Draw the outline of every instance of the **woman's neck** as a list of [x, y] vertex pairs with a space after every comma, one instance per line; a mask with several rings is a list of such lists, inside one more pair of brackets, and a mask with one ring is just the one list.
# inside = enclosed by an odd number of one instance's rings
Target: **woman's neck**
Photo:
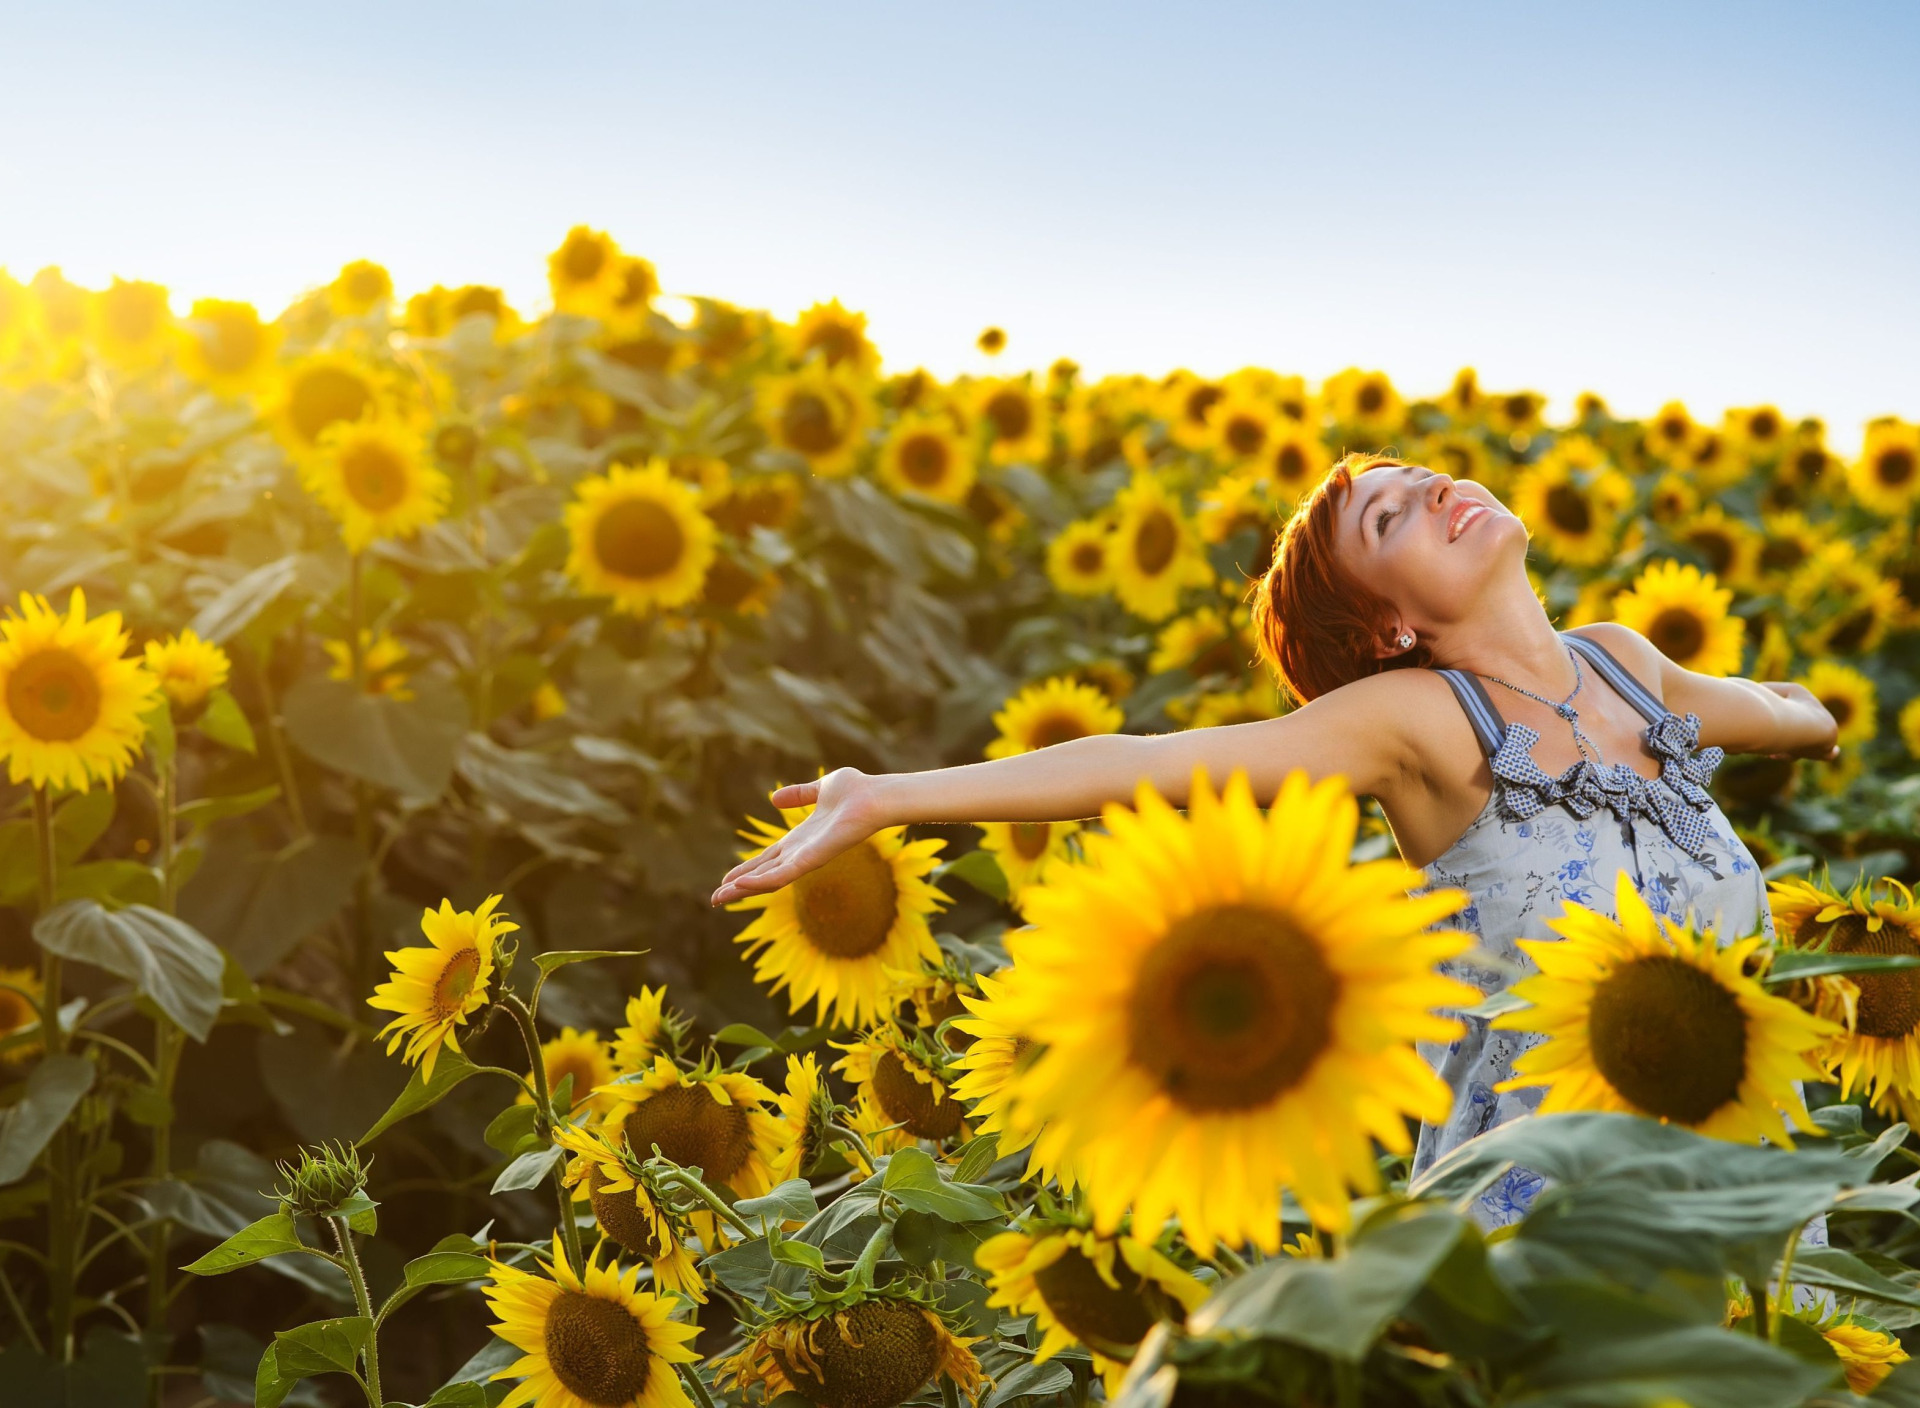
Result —
[[1574, 671], [1567, 649], [1523, 573], [1516, 590], [1503, 591], [1495, 600], [1482, 600], [1470, 615], [1447, 626], [1433, 645], [1436, 664], [1488, 676], [1496, 676], [1548, 693], [1563, 694], [1574, 685]]

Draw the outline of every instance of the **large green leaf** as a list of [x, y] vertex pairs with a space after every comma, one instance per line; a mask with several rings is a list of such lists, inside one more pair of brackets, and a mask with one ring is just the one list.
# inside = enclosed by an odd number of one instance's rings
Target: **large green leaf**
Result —
[[496, 1178], [490, 1190], [493, 1194], [528, 1190], [539, 1186], [565, 1156], [565, 1151], [556, 1145], [541, 1149], [531, 1150], [513, 1159]]
[[258, 978], [333, 918], [348, 901], [365, 858], [351, 838], [331, 835], [312, 835], [275, 852], [254, 850], [243, 828], [216, 828], [210, 835], [208, 861], [181, 892], [179, 912], [229, 952], [252, 977]]
[[225, 689], [211, 691], [194, 727], [205, 737], [228, 748], [251, 755], [257, 752], [257, 743], [252, 725], [235, 697]]
[[483, 1072], [458, 1052], [444, 1049], [439, 1052], [431, 1080], [425, 1079], [419, 1066], [414, 1067], [407, 1086], [375, 1124], [356, 1142], [365, 1146], [394, 1124], [437, 1103], [466, 1079]]
[[357, 1315], [309, 1323], [287, 1331], [276, 1332], [273, 1345], [280, 1379], [297, 1379], [332, 1372], [352, 1372], [372, 1331], [371, 1318]]
[[464, 696], [450, 683], [430, 675], [416, 676], [412, 683], [413, 698], [405, 700], [359, 691], [350, 682], [314, 675], [296, 682], [281, 704], [286, 734], [307, 756], [332, 769], [391, 790], [410, 800], [429, 802], [441, 797], [451, 779], [457, 747], [468, 729], [469, 713]]
[[242, 629], [280, 596], [296, 580], [298, 559], [289, 555], [264, 564], [232, 583], [203, 605], [189, 625], [202, 639], [221, 645]]
[[293, 1218], [285, 1212], [275, 1211], [248, 1225], [199, 1258], [181, 1268], [190, 1274], [208, 1276], [224, 1274], [278, 1255], [311, 1253], [312, 1249], [301, 1241]]
[[1799, 1248], [1790, 1272], [1796, 1283], [1828, 1289], [1849, 1297], [1860, 1297], [1903, 1306], [1911, 1309], [1920, 1308], [1920, 1288], [1892, 1280], [1852, 1253], [1839, 1248]]
[[[55, 811], [53, 826], [55, 858], [59, 871], [75, 866], [110, 825], [116, 810], [116, 795], [111, 787], [96, 787], [63, 800]], [[38, 883], [38, 852], [33, 821], [22, 819], [0, 824], [0, 905], [23, 904], [35, 895]]]
[[24, 1177], [53, 1135], [92, 1086], [96, 1074], [93, 1061], [66, 1053], [43, 1058], [28, 1076], [21, 1099], [0, 1112], [0, 1185], [15, 1183]]
[[219, 949], [190, 923], [144, 904], [111, 911], [94, 900], [75, 900], [57, 906], [34, 923], [34, 938], [42, 948], [72, 960], [88, 963], [128, 980], [198, 1042], [206, 1040], [220, 1012], [224, 958]]
[[1003, 1215], [998, 1193], [992, 1188], [955, 1184], [942, 1177], [940, 1168], [928, 1154], [916, 1147], [897, 1151], [887, 1160], [882, 1176], [882, 1189], [908, 1209], [934, 1215], [955, 1223], [967, 1223], [999, 1218]]
[[511, 814], [530, 813], [583, 817], [610, 826], [623, 826], [629, 819], [627, 811], [583, 781], [564, 772], [543, 754], [503, 747], [483, 733], [468, 733], [457, 750], [455, 764], [461, 778], [479, 794]]

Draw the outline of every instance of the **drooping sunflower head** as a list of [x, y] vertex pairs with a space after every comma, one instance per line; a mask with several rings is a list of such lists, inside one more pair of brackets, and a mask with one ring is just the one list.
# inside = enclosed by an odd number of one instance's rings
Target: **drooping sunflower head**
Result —
[[968, 1137], [964, 1109], [951, 1091], [945, 1050], [937, 1050], [930, 1037], [911, 1038], [889, 1022], [869, 1030], [849, 1044], [832, 1043], [846, 1054], [834, 1066], [890, 1125], [895, 1125], [905, 1142], [922, 1139], [941, 1142]]
[[779, 1140], [778, 1119], [766, 1108], [773, 1095], [762, 1082], [743, 1073], [722, 1070], [710, 1059], [687, 1071], [662, 1053], [642, 1075], [623, 1077], [599, 1090], [613, 1101], [604, 1126], [624, 1137], [627, 1150], [639, 1161], [652, 1157], [655, 1145], [663, 1156], [684, 1167], [700, 1167], [709, 1183], [725, 1186], [741, 1196], [758, 1196], [770, 1187], [770, 1160]]
[[405, 1043], [404, 1062], [421, 1065], [422, 1080], [430, 1080], [441, 1047], [459, 1052], [456, 1028], [465, 1025], [471, 1014], [488, 1004], [499, 939], [520, 927], [494, 911], [502, 897], [494, 894], [473, 911], [455, 911], [450, 900], [443, 900], [439, 910], [424, 910], [420, 925], [427, 944], [386, 953], [395, 970], [388, 981], [378, 986], [368, 1006], [398, 1014], [378, 1035], [389, 1038], [389, 1056]]
[[1129, 610], [1146, 621], [1161, 621], [1175, 613], [1183, 587], [1210, 585], [1213, 573], [1179, 502], [1158, 476], [1150, 471], [1137, 471], [1130, 484], [1117, 495], [1113, 508], [1115, 524], [1111, 567], [1116, 595]]
[[[1843, 896], [1827, 885], [1796, 878], [1770, 883], [1769, 896], [1777, 928], [1791, 947], [1840, 953], [1920, 957], [1920, 913], [1909, 890], [1892, 880], [1857, 884]], [[1920, 1097], [1920, 969], [1848, 975], [1859, 989], [1853, 1027], [1828, 1054], [1829, 1063], [1839, 1074], [1843, 1097], [1858, 1088], [1875, 1100], [1890, 1091]]]
[[1032, 927], [1007, 937], [1016, 964], [1007, 1020], [1046, 1050], [1012, 1081], [1011, 1097], [1022, 1119], [1042, 1121], [1085, 1183], [1097, 1230], [1113, 1232], [1130, 1206], [1137, 1226], [1158, 1227], [1173, 1213], [1203, 1255], [1220, 1241], [1278, 1250], [1280, 1187], [1291, 1186], [1317, 1221], [1344, 1226], [1350, 1188], [1375, 1186], [1374, 1140], [1399, 1151], [1408, 1147], [1405, 1117], [1444, 1118], [1449, 1092], [1413, 1050], [1416, 1039], [1449, 1040], [1458, 1023], [1434, 1010], [1477, 1001], [1477, 991], [1434, 971], [1471, 942], [1464, 932], [1427, 928], [1466, 903], [1462, 891], [1408, 894], [1424, 877], [1398, 862], [1349, 863], [1359, 808], [1339, 778], [1310, 787], [1303, 771], [1289, 775], [1265, 816], [1238, 771], [1219, 795], [1197, 770], [1184, 817], [1143, 782], [1133, 810], [1108, 806], [1105, 832], [1085, 838], [1085, 864], [1058, 867], [1026, 896]]
[[605, 475], [580, 480], [565, 516], [571, 542], [567, 571], [586, 593], [610, 596], [618, 609], [640, 615], [652, 609], [683, 605], [697, 598], [715, 554], [716, 525], [699, 506], [697, 489], [674, 477], [665, 461], [655, 459], [638, 469], [614, 464]]
[[666, 986], [642, 987], [640, 993], [627, 999], [624, 1024], [616, 1030], [612, 1059], [616, 1072], [621, 1075], [637, 1073], [651, 1066], [655, 1058], [662, 1053], [677, 1054], [684, 1042], [689, 1025], [688, 1018], [665, 1006]]
[[[819, 1021], [846, 1025], [872, 1025], [891, 1015], [899, 1000], [892, 975], [939, 962], [939, 952], [927, 921], [949, 901], [926, 877], [935, 867], [944, 839], [906, 840], [904, 826], [880, 831], [780, 890], [735, 901], [729, 908], [762, 911], [735, 939], [756, 962], [754, 979], [787, 989], [791, 1011], [815, 1002]], [[740, 833], [752, 846], [741, 854], [747, 858], [776, 843], [812, 809], [783, 809], [783, 826], [751, 817], [749, 830]]]
[[1812, 693], [1834, 718], [1838, 731], [1837, 743], [1846, 747], [1870, 741], [1878, 731], [1878, 694], [1873, 681], [1856, 669], [1830, 661], [1814, 661], [1798, 682]]
[[108, 288], [90, 296], [89, 311], [90, 335], [95, 346], [110, 363], [129, 371], [147, 370], [163, 359], [172, 340], [173, 320], [167, 290], [159, 284], [142, 281], [128, 281], [116, 277]]
[[23, 593], [17, 608], [0, 621], [0, 757], [6, 758], [10, 782], [87, 791], [96, 782], [112, 785], [127, 770], [142, 745], [147, 728], [141, 717], [154, 698], [158, 685], [141, 660], [124, 655], [129, 641], [117, 611], [88, 620], [84, 592], [75, 587], [64, 615], [43, 598]]
[[985, 749], [988, 759], [1012, 756], [1090, 735], [1118, 732], [1124, 722], [1124, 714], [1108, 696], [1096, 687], [1056, 675], [1019, 691], [992, 717], [999, 736]]
[[1729, 675], [1739, 669], [1744, 636], [1742, 622], [1729, 614], [1732, 592], [1719, 586], [1713, 574], [1702, 574], [1697, 567], [1668, 560], [1649, 565], [1628, 589], [1613, 600], [1614, 619], [1639, 632], [1678, 665], [1702, 674]]
[[1514, 1060], [1515, 1077], [1498, 1089], [1546, 1086], [1540, 1111], [1607, 1110], [1634, 1113], [1691, 1128], [1704, 1135], [1752, 1144], [1766, 1139], [1792, 1148], [1789, 1127], [1813, 1131], [1795, 1081], [1820, 1078], [1813, 1054], [1837, 1034], [1833, 1025], [1766, 991], [1747, 964], [1764, 969], [1763, 937], [1756, 935], [1720, 947], [1713, 931], [1655, 916], [1623, 870], [1615, 885], [1616, 919], [1571, 902], [1550, 926], [1562, 939], [1520, 943], [1540, 971], [1510, 989], [1533, 1006], [1495, 1018], [1497, 1028], [1541, 1033], [1548, 1039]]
[[691, 1231], [630, 1153], [602, 1132], [574, 1122], [555, 1127], [554, 1143], [571, 1155], [563, 1178], [565, 1185], [575, 1190], [575, 1199], [589, 1201], [598, 1229], [629, 1255], [646, 1260], [653, 1269], [655, 1287], [684, 1295], [698, 1304], [706, 1300], [704, 1284], [686, 1244]]
[[993, 464], [1038, 463], [1045, 460], [1051, 445], [1051, 420], [1044, 397], [1036, 391], [1026, 376], [982, 382], [975, 390], [973, 404], [978, 424], [982, 428], [989, 457]]
[[390, 419], [356, 419], [331, 422], [299, 463], [302, 482], [339, 525], [348, 550], [360, 553], [379, 538], [410, 538], [445, 515], [451, 487], [445, 474], [430, 462], [421, 439], [400, 422]]
[[1045, 877], [1048, 869], [1072, 855], [1072, 837], [1083, 828], [1078, 821], [1043, 821], [1039, 822], [995, 822], [977, 823], [982, 833], [980, 846], [993, 856], [1006, 880], [1012, 903], [1018, 908], [1025, 890]]
[[835, 1104], [832, 1093], [823, 1080], [816, 1057], [812, 1052], [788, 1056], [784, 1088], [774, 1097], [779, 1121], [779, 1138], [770, 1158], [770, 1175], [775, 1184], [808, 1175], [828, 1145], [829, 1125], [834, 1122]]
[[548, 274], [555, 310], [590, 317], [606, 317], [622, 285], [621, 252], [612, 237], [581, 224], [570, 229], [559, 247], [548, 256]]
[[328, 303], [336, 317], [360, 318], [376, 311], [384, 313], [391, 304], [394, 294], [394, 286], [389, 270], [372, 260], [360, 259], [345, 264], [327, 289]]
[[847, 310], [835, 299], [825, 303], [815, 304], [801, 313], [792, 331], [792, 339], [797, 357], [802, 360], [816, 360], [830, 368], [842, 368], [863, 376], [876, 375], [880, 365], [880, 352], [867, 336], [867, 315]]
[[[1841, 1365], [1848, 1388], [1859, 1397], [1870, 1396], [1898, 1364], [1908, 1362], [1910, 1357], [1897, 1337], [1866, 1317], [1841, 1312], [1837, 1307], [1824, 1313], [1819, 1302], [1800, 1308], [1774, 1294], [1768, 1294], [1769, 1316], [1791, 1316], [1818, 1332]], [[1728, 1305], [1724, 1323], [1729, 1328], [1744, 1328], [1754, 1313], [1751, 1293], [1730, 1283]]]
[[671, 1319], [676, 1301], [638, 1288], [639, 1265], [624, 1271], [590, 1262], [580, 1276], [572, 1271], [556, 1233], [551, 1261], [538, 1262], [544, 1276], [494, 1261], [486, 1299], [497, 1319], [492, 1332], [520, 1349], [524, 1356], [492, 1377], [523, 1381], [504, 1401], [501, 1408], [692, 1408], [675, 1366], [699, 1360], [691, 1345], [698, 1327]]
[[199, 708], [211, 693], [225, 684], [230, 671], [230, 660], [218, 645], [200, 639], [190, 627], [175, 636], [147, 642], [144, 652], [147, 669], [176, 710], [189, 711]]
[[190, 314], [178, 328], [177, 364], [188, 377], [220, 396], [240, 396], [261, 384], [274, 365], [283, 332], [275, 325], [264, 324], [252, 304], [214, 299], [200, 299], [193, 304]]
[[901, 417], [886, 441], [879, 458], [879, 477], [898, 494], [915, 494], [956, 505], [963, 503], [976, 478], [970, 448], [947, 416], [916, 414]]
[[764, 378], [755, 384], [756, 411], [770, 444], [802, 457], [814, 474], [831, 478], [850, 474], [857, 463], [871, 416], [871, 400], [865, 388], [854, 381], [851, 372], [832, 370], [826, 363], [809, 363], [796, 372]]
[[1850, 468], [1848, 480], [1856, 498], [1871, 509], [1889, 517], [1903, 516], [1920, 496], [1920, 426], [1889, 418], [1869, 424], [1860, 458]]
[[39, 1005], [44, 999], [44, 985], [39, 974], [32, 968], [0, 967], [0, 1042], [11, 1042], [0, 1049], [0, 1064], [19, 1065], [38, 1055], [45, 1043], [30, 1036], [38, 1032], [40, 1025]]
[[343, 353], [322, 352], [305, 355], [286, 366], [272, 414], [272, 425], [291, 454], [300, 459], [319, 449], [323, 437], [332, 426], [379, 418], [389, 413], [390, 400], [375, 369], [363, 360]]
[[1110, 563], [1112, 536], [1110, 525], [1099, 519], [1081, 519], [1069, 523], [1047, 544], [1047, 574], [1056, 588], [1066, 595], [1088, 597], [1101, 595], [1110, 589], [1112, 577]]
[[976, 1341], [955, 1336], [936, 1312], [907, 1293], [890, 1286], [859, 1294], [844, 1294], [765, 1324], [753, 1334], [743, 1351], [720, 1365], [742, 1396], [768, 1401], [788, 1392], [800, 1394], [822, 1408], [897, 1408], [936, 1378], [945, 1376], [971, 1401], [986, 1379], [969, 1346]]

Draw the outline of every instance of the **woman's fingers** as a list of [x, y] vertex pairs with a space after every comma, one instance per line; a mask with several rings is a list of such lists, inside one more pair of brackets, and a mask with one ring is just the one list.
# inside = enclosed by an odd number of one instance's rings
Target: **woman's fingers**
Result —
[[821, 782], [816, 781], [786, 785], [775, 790], [770, 796], [771, 803], [777, 807], [789, 808], [812, 804], [817, 801]]

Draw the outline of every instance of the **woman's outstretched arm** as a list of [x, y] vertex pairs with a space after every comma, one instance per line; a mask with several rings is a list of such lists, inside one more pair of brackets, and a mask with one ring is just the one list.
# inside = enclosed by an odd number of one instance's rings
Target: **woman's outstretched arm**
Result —
[[1149, 736], [1105, 735], [1079, 739], [1009, 758], [912, 773], [869, 775], [848, 767], [774, 792], [771, 801], [780, 807], [815, 806], [813, 813], [765, 852], [731, 869], [711, 898], [716, 905], [781, 887], [884, 828], [911, 822], [1056, 821], [1095, 816], [1107, 802], [1129, 802], [1143, 779], [1176, 805], [1185, 804], [1196, 766], [1220, 784], [1235, 770], [1245, 770], [1259, 802], [1269, 803], [1289, 771], [1303, 767], [1314, 778], [1343, 774], [1358, 793], [1384, 794], [1406, 774], [1411, 754], [1404, 726], [1410, 681], [1381, 676], [1357, 682], [1277, 719]]

